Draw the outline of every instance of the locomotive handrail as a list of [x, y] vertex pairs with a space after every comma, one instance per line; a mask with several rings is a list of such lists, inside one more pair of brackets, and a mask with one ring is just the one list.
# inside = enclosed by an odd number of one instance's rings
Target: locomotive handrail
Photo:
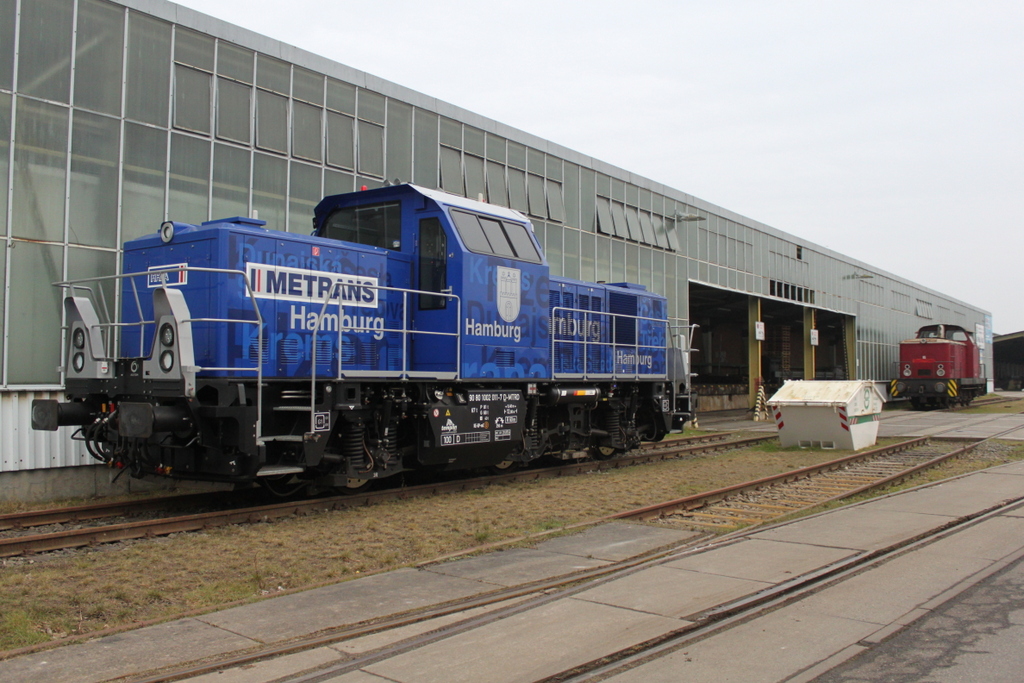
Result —
[[[671, 336], [667, 319], [561, 306], [551, 307], [551, 365], [553, 378], [595, 379], [630, 379], [653, 378], [664, 379], [668, 377], [668, 360], [666, 355], [665, 362], [665, 371], [661, 373], [639, 373], [640, 348], [667, 351], [671, 348]], [[612, 341], [588, 340], [586, 333], [575, 333], [571, 335], [556, 331], [555, 320], [559, 319], [558, 312], [566, 312], [574, 314], [583, 314], [588, 316], [605, 316], [611, 318], [611, 325], [607, 328]], [[588, 350], [591, 346], [618, 348], [633, 348], [635, 360], [632, 364], [635, 371], [631, 373], [615, 371], [615, 357], [612, 358], [612, 373], [596, 373], [588, 372], [589, 355]], [[583, 372], [555, 372], [556, 354], [556, 347], [560, 344], [583, 346]], [[665, 340], [662, 345], [640, 343], [640, 324], [643, 320], [664, 327]], [[614, 341], [619, 317], [633, 321], [635, 344], [619, 343]], [[559, 334], [566, 336], [584, 337], [581, 339], [558, 339]], [[560, 320], [576, 320], [564, 317]]]
[[[399, 329], [384, 327], [373, 332], [389, 333], [390, 332], [402, 334], [402, 344], [401, 369], [392, 373], [387, 371], [351, 371], [346, 375], [343, 369], [343, 331], [339, 321], [338, 338], [338, 371], [335, 379], [341, 379], [346, 376], [362, 376], [387, 377], [402, 379], [429, 375], [433, 377], [448, 379], [459, 379], [461, 364], [461, 344], [456, 343], [455, 371], [451, 373], [431, 373], [415, 372], [410, 369], [410, 350], [408, 346], [411, 335], [417, 334], [458, 338], [460, 334], [458, 324], [455, 332], [444, 332], [425, 330], [412, 330], [408, 328], [408, 294], [425, 294], [456, 300], [456, 321], [461, 320], [461, 297], [450, 292], [436, 292], [366, 284], [365, 288], [377, 291], [389, 291], [402, 293], [402, 327]], [[311, 373], [310, 398], [310, 432], [316, 432], [317, 336], [325, 319], [327, 308], [332, 302], [339, 307], [339, 313], [351, 304], [346, 304], [332, 292], [332, 296], [326, 297], [314, 327], [310, 343]], [[342, 286], [339, 282], [335, 287], [335, 291]]]
[[[114, 322], [101, 289], [100, 294], [103, 301], [103, 312], [108, 322], [99, 324], [100, 332], [105, 328], [117, 330], [126, 327], [139, 327], [139, 358], [145, 353], [145, 335], [142, 331], [148, 325], [156, 326], [156, 320], [145, 320], [135, 278], [159, 275], [162, 287], [168, 287], [167, 275], [172, 272], [177, 273], [190, 271], [216, 273], [241, 276], [256, 317], [256, 320], [223, 318], [185, 318], [178, 322], [220, 322], [257, 325], [258, 361], [254, 367], [228, 367], [194, 366], [188, 369], [192, 372], [209, 371], [232, 372], [255, 372], [257, 381], [256, 403], [257, 413], [255, 428], [257, 443], [262, 438], [263, 370], [263, 319], [248, 274], [243, 270], [188, 266], [174, 266], [143, 271], [56, 282], [52, 285], [71, 290], [82, 289], [90, 292], [91, 298], [95, 296], [91, 288], [84, 284], [128, 279], [131, 285], [139, 321], [130, 323]], [[118, 346], [111, 335], [106, 335], [104, 352], [108, 361], [127, 356], [116, 354], [112, 351]]]

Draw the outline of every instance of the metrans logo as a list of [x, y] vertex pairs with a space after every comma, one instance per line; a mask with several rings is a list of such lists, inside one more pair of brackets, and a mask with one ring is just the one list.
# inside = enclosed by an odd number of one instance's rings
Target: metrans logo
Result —
[[350, 306], [378, 308], [378, 279], [373, 277], [342, 274], [264, 264], [248, 263], [247, 268], [254, 295], [259, 298], [320, 303], [330, 298], [332, 302]]

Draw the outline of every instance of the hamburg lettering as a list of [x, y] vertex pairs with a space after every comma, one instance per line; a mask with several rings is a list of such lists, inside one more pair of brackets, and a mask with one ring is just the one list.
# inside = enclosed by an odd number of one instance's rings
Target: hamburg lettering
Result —
[[496, 322], [488, 323], [481, 323], [475, 320], [467, 318], [465, 322], [465, 334], [468, 336], [481, 336], [507, 338], [512, 339], [516, 342], [521, 342], [522, 331], [520, 326]]
[[340, 301], [343, 305], [370, 308], [378, 308], [378, 279], [373, 277], [332, 273], [320, 271], [264, 264], [248, 263], [248, 272], [253, 294], [258, 298], [298, 301], [321, 304], [329, 297], [334, 304]]
[[320, 318], [319, 332], [336, 332], [340, 330], [344, 332], [364, 333], [373, 332], [373, 338], [379, 340], [384, 338], [385, 321], [383, 317], [379, 317], [356, 315], [325, 313], [321, 317], [318, 311], [308, 311], [305, 306], [297, 306], [291, 305], [289, 315], [289, 328], [307, 331], [317, 330], [317, 322]]

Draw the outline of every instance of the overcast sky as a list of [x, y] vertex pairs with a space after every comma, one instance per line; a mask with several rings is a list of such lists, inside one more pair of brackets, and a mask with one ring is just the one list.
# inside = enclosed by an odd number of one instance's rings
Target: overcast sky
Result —
[[639, 174], [992, 312], [996, 334], [1024, 330], [1024, 5], [1018, 0], [734, 0], [534, 1], [498, 2], [394, 0], [388, 2], [299, 0], [267, 4], [241, 0], [185, 0], [179, 3], [435, 97]]

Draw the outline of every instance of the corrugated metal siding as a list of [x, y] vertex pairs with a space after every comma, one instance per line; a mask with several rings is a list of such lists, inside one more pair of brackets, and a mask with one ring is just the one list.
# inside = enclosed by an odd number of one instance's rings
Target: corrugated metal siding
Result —
[[31, 428], [31, 406], [33, 399], [60, 399], [64, 396], [59, 392], [20, 391], [16, 392], [0, 392], [0, 472], [8, 472], [73, 466], [95, 463], [82, 444], [71, 439], [73, 428], [64, 427], [55, 432], [36, 431]]

